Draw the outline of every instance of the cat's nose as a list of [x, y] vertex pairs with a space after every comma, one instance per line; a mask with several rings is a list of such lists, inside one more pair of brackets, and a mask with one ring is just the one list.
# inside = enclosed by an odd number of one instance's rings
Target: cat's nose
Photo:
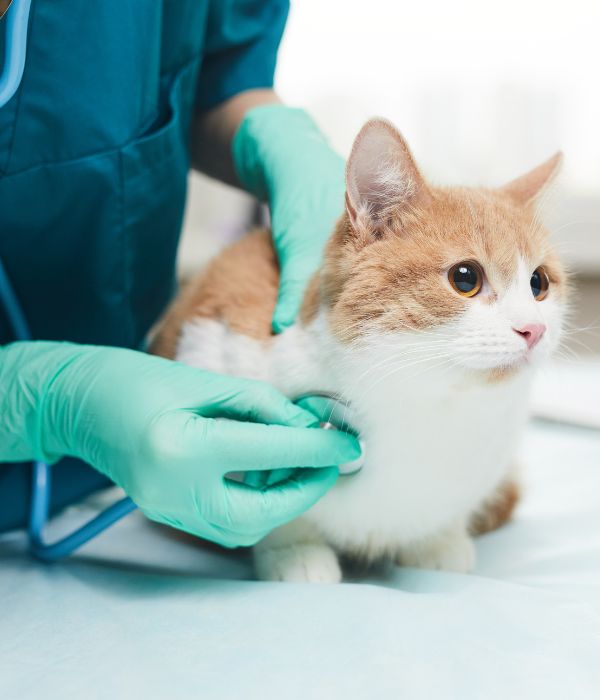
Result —
[[546, 325], [539, 323], [533, 323], [529, 324], [526, 324], [519, 328], [513, 328], [513, 330], [525, 340], [529, 350], [533, 349], [541, 339], [546, 330]]

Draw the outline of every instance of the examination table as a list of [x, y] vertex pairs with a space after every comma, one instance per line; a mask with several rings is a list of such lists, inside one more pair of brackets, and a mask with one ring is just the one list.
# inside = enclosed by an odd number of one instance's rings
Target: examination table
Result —
[[[600, 364], [555, 365], [540, 376], [533, 407], [547, 419], [532, 421], [522, 445], [524, 497], [511, 524], [477, 540], [478, 563], [473, 576], [395, 568], [374, 573], [368, 580], [333, 586], [263, 583], [252, 580], [249, 554], [204, 547], [170, 536], [135, 512], [68, 560], [47, 566], [27, 557], [23, 532], [0, 535], [0, 700], [128, 698], [280, 699], [393, 698], [403, 699], [572, 700], [600, 698]], [[92, 513], [107, 496], [101, 495], [64, 513], [54, 530]], [[587, 428], [565, 425], [556, 419], [587, 424]]]

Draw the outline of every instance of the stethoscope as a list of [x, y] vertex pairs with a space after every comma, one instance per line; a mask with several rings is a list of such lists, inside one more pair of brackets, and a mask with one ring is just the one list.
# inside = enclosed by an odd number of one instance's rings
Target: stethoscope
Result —
[[[128, 497], [119, 500], [70, 534], [54, 542], [45, 541], [43, 532], [48, 521], [51, 487], [51, 466], [43, 461], [37, 461], [33, 463], [31, 500], [28, 529], [30, 552], [37, 558], [44, 561], [53, 561], [66, 557], [119, 520], [136, 509], [135, 503]], [[24, 71], [31, 0], [13, 0], [0, 21], [6, 25], [6, 49], [0, 81], [0, 109], [17, 93]], [[26, 341], [32, 338], [25, 316], [0, 258], [0, 304], [4, 308], [16, 340]], [[334, 412], [343, 409], [344, 416], [348, 407], [346, 402], [332, 395], [315, 392], [297, 397], [296, 403], [316, 395], [332, 400], [332, 410], [328, 420], [321, 423], [323, 429], [346, 429], [343, 415], [337, 422]], [[346, 466], [340, 473], [349, 474], [358, 471], [363, 463], [358, 461]]]
[[20, 85], [24, 71], [27, 45], [27, 35], [31, 4], [31, 0], [12, 0], [5, 13], [0, 19], [1, 23], [5, 24], [6, 37], [2, 71], [0, 75], [0, 109], [14, 96]]

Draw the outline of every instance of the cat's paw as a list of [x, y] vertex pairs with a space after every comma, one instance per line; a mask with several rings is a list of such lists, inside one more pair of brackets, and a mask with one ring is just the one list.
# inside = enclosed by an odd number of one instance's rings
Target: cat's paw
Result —
[[447, 535], [437, 538], [408, 546], [402, 549], [397, 562], [403, 566], [434, 570], [441, 570], [462, 573], [467, 573], [473, 570], [475, 563], [475, 547], [472, 538], [466, 533], [455, 533], [451, 536]]
[[309, 543], [283, 547], [265, 548], [255, 551], [255, 567], [257, 576], [262, 580], [275, 581], [321, 583], [339, 583], [342, 578], [342, 571], [336, 554], [332, 548], [326, 545]]

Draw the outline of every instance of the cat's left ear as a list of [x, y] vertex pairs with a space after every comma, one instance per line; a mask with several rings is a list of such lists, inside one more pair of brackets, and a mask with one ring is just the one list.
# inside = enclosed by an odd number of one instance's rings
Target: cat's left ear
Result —
[[430, 200], [428, 189], [402, 136], [389, 121], [375, 117], [367, 122], [356, 137], [346, 168], [346, 208], [351, 224], [355, 231], [381, 233], [390, 218], [402, 216], [407, 210], [425, 206]]
[[545, 162], [526, 174], [512, 181], [501, 188], [501, 191], [507, 194], [518, 204], [525, 206], [535, 203], [543, 194], [551, 184], [560, 170], [563, 159], [563, 154], [559, 151]]

